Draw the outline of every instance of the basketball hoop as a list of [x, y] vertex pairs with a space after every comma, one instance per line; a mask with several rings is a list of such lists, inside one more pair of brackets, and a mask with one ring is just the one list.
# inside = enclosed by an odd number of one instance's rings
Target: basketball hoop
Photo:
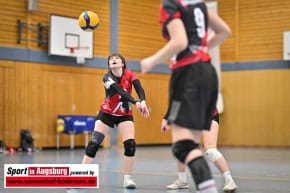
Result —
[[77, 64], [85, 64], [85, 60], [87, 53], [87, 49], [88, 51], [89, 47], [70, 47], [69, 50], [70, 48], [70, 53], [77, 58], [76, 59]]

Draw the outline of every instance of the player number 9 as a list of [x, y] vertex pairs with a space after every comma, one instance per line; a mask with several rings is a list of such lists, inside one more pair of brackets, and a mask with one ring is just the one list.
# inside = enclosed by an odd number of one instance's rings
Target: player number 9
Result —
[[201, 10], [200, 8], [196, 8], [193, 10], [196, 26], [197, 24], [197, 33], [199, 38], [200, 38], [204, 37], [205, 33], [205, 23], [204, 14]]

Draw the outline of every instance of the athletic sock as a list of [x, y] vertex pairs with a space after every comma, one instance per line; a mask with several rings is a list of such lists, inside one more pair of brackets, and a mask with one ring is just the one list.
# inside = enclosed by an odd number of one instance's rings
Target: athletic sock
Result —
[[178, 172], [178, 178], [183, 182], [187, 182], [187, 179], [186, 172]]
[[210, 169], [206, 161], [203, 156], [202, 156], [194, 159], [188, 163], [188, 166], [190, 170], [196, 186], [197, 192], [198, 193], [218, 193], [216, 185], [214, 180], [212, 177]]
[[233, 181], [231, 174], [231, 172], [229, 171], [227, 171], [223, 173], [223, 176], [226, 182], [229, 181]]
[[205, 181], [198, 185], [198, 190], [195, 192], [200, 193], [218, 193], [215, 183], [216, 182], [212, 179]]
[[127, 180], [131, 178], [131, 175], [124, 175], [124, 180]]

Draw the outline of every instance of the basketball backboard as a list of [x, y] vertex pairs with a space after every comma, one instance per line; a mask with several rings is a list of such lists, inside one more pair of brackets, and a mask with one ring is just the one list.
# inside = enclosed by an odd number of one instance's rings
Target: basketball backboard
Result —
[[64, 17], [66, 16], [51, 15], [50, 20], [50, 26], [49, 49], [49, 55], [56, 55], [63, 56], [74, 57], [78, 59], [80, 58], [84, 60], [86, 58], [93, 58], [93, 44], [94, 32], [86, 32], [81, 29], [78, 24], [78, 19], [76, 18]]

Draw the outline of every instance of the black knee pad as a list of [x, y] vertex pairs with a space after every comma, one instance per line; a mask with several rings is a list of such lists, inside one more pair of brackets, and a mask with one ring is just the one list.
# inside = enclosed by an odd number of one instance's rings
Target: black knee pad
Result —
[[203, 156], [196, 158], [189, 162], [188, 165], [189, 168], [194, 179], [197, 189], [199, 189], [200, 185], [204, 182], [209, 182], [213, 179], [211, 173], [210, 169], [206, 161]]
[[91, 141], [100, 145], [101, 145], [105, 137], [106, 136], [102, 133], [97, 131], [93, 131], [92, 133], [92, 137]]
[[94, 142], [90, 141], [87, 146], [86, 149], [85, 154], [89, 157], [94, 158], [96, 154], [96, 153], [98, 150], [100, 146], [101, 145]]
[[136, 144], [134, 139], [129, 139], [123, 142], [124, 146], [124, 155], [129, 157], [133, 157], [135, 154], [136, 148]]
[[192, 140], [186, 139], [187, 140], [183, 140], [177, 141], [177, 142], [173, 144], [172, 149], [173, 154], [180, 162], [185, 163], [185, 160], [187, 156], [192, 150], [196, 149], [199, 145]]

